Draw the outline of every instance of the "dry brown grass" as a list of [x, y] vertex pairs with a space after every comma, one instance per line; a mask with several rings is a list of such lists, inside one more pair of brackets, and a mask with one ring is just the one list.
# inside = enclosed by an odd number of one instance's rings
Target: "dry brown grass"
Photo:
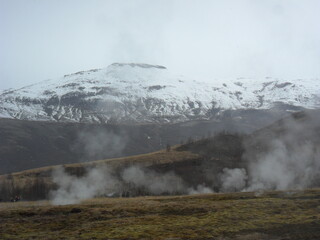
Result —
[[[117, 171], [120, 169], [133, 165], [138, 165], [144, 167], [148, 167], [156, 165], [167, 164], [184, 161], [197, 160], [201, 158], [199, 155], [186, 151], [176, 151], [177, 146], [168, 151], [163, 150], [151, 153], [119, 158], [101, 160], [83, 163], [69, 164], [63, 165], [65, 169], [68, 173], [80, 176], [84, 174], [87, 168], [106, 166]], [[2, 198], [7, 201], [14, 195], [22, 195], [26, 199], [44, 199], [50, 189], [54, 188], [54, 184], [52, 181], [52, 171], [56, 166], [50, 166], [41, 168], [34, 169], [13, 173], [10, 175], [4, 175], [0, 176], [0, 182], [3, 186], [12, 188], [10, 195], [6, 194]], [[37, 192], [40, 197], [34, 197], [34, 191], [22, 192], [30, 189], [31, 186], [35, 186], [31, 189], [41, 189], [47, 193], [41, 194]], [[42, 187], [44, 188], [36, 187], [42, 184], [46, 187]]]
[[216, 194], [184, 196], [124, 198], [102, 198], [85, 201], [81, 204], [62, 206], [52, 206], [47, 202], [0, 203], [0, 239], [320, 239], [320, 189], [295, 192], [270, 192], [257, 196], [253, 193]]
[[[160, 151], [150, 153], [131, 156], [127, 157], [107, 159], [100, 160], [89, 162], [82, 163], [68, 164], [62, 165], [66, 168], [78, 168], [93, 167], [103, 165], [107, 165], [111, 167], [115, 167], [123, 165], [138, 164], [142, 166], [149, 166], [155, 164], [162, 164], [176, 162], [181, 161], [185, 161], [199, 158], [199, 155], [192, 153], [188, 151], [175, 151], [178, 146], [173, 147], [171, 151], [162, 150]], [[28, 177], [46, 176], [52, 169], [57, 166], [51, 166], [33, 169], [23, 171], [14, 173], [11, 174], [15, 179], [19, 179], [23, 178]]]

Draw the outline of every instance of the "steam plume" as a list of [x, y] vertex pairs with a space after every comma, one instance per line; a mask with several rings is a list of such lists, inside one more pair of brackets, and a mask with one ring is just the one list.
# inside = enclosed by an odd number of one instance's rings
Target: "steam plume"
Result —
[[[244, 157], [247, 162], [247, 172], [243, 169], [224, 169], [220, 179], [222, 183], [222, 191], [228, 191], [241, 190], [245, 191], [270, 190], [301, 189], [311, 187], [316, 187], [320, 185], [320, 165], [319, 134], [320, 130], [318, 122], [319, 118], [317, 114], [308, 114], [302, 119], [287, 118], [280, 124], [280, 128], [273, 129], [273, 132], [265, 133], [270, 136], [259, 136], [253, 139], [259, 143], [254, 145], [254, 148], [247, 146], [246, 153]], [[266, 149], [257, 153], [256, 147]]]
[[94, 168], [89, 171], [85, 176], [79, 177], [73, 176], [69, 174], [61, 167], [57, 167], [52, 173], [53, 181], [58, 186], [57, 190], [51, 191], [50, 194], [50, 199], [54, 205], [58, 205], [71, 204], [78, 203], [85, 199], [92, 198], [98, 195], [103, 195], [112, 193], [117, 185], [118, 185], [118, 181], [113, 177], [107, 168]]

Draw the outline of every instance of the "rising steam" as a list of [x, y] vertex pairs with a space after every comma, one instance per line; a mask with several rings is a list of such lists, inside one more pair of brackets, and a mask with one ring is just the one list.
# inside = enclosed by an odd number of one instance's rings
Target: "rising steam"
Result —
[[233, 169], [224, 168], [223, 171], [224, 172], [220, 175], [221, 183], [221, 191], [226, 192], [233, 192], [242, 190], [246, 185], [247, 176], [246, 171], [246, 170], [242, 168], [240, 170], [239, 168]]
[[117, 133], [112, 130], [108, 129], [103, 129], [99, 128], [101, 129], [85, 130], [80, 132], [77, 137], [76, 142], [73, 147], [75, 151], [83, 153], [80, 160], [83, 161], [103, 159], [107, 156], [115, 157], [120, 156], [122, 152], [126, 145], [127, 141], [125, 134], [121, 133]]
[[243, 169], [224, 169], [223, 173], [220, 178], [222, 183], [222, 190], [227, 191], [239, 191], [273, 190], [302, 189], [310, 187], [316, 187], [320, 185], [320, 168], [319, 129], [318, 116], [316, 115], [308, 115], [306, 122], [301, 121], [290, 118], [285, 120], [282, 124], [280, 134], [276, 135], [263, 139], [264, 136], [260, 136], [256, 139], [267, 150], [257, 154], [252, 147], [247, 147], [244, 157], [247, 162], [247, 172]]
[[98, 167], [87, 169], [87, 173], [81, 177], [74, 176], [66, 172], [62, 167], [58, 167], [53, 171], [52, 176], [53, 182], [57, 185], [57, 189], [50, 192], [50, 199], [53, 205], [61, 205], [78, 203], [84, 200], [99, 196], [124, 196], [149, 195], [178, 194], [192, 194], [211, 193], [214, 191], [204, 185], [199, 185], [195, 188], [186, 184], [183, 180], [173, 172], [163, 173], [158, 173], [152, 170], [151, 170], [137, 166], [130, 166], [122, 171], [121, 176], [117, 177], [111, 170], [106, 167]]
[[301, 189], [314, 186], [319, 179], [320, 169], [320, 158], [319, 150], [310, 142], [306, 142], [300, 145], [294, 144], [294, 149], [289, 149], [283, 141], [279, 140], [275, 140], [271, 143], [272, 147], [272, 150], [263, 156], [256, 162], [252, 162], [249, 166], [250, 174], [249, 178], [250, 180], [248, 190], [267, 189], [285, 190], [286, 189]]
[[156, 195], [165, 194], [174, 194], [181, 193], [185, 192], [186, 187], [182, 179], [174, 174], [173, 172], [170, 172], [162, 174], [156, 173], [155, 171], [143, 169], [137, 166], [133, 166], [124, 170], [122, 174], [122, 178], [125, 182], [130, 184], [134, 184], [134, 186], [139, 188], [142, 187], [151, 193]]
[[58, 167], [52, 172], [53, 182], [59, 187], [55, 190], [50, 192], [50, 199], [54, 205], [59, 205], [79, 203], [80, 201], [97, 196], [101, 195], [106, 195], [112, 193], [117, 186], [118, 182], [111, 174], [108, 169], [104, 167], [100, 168], [94, 168], [88, 171], [86, 175], [82, 177], [77, 177], [67, 173], [63, 167]]
[[[219, 191], [224, 192], [274, 190], [299, 189], [320, 186], [320, 130], [317, 115], [311, 115], [305, 120], [287, 119], [279, 126], [269, 131], [262, 131], [251, 136], [251, 142], [247, 140], [242, 158], [244, 164], [243, 168], [225, 168], [215, 177], [206, 175], [207, 179], [203, 184], [188, 184], [183, 178], [172, 171], [161, 173], [151, 169], [135, 165], [119, 170], [111, 169], [105, 167], [86, 169], [86, 174], [80, 177], [69, 174], [61, 167], [54, 170], [52, 176], [57, 188], [50, 193], [52, 204], [65, 204], [76, 203], [88, 198], [99, 196], [124, 196], [178, 194], [212, 193], [213, 186]], [[216, 183], [212, 183], [211, 179], [215, 179]], [[207, 173], [208, 169], [201, 171]]]

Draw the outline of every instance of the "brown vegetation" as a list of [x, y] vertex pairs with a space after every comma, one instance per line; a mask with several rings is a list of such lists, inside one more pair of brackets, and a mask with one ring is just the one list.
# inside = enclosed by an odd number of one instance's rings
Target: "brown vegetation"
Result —
[[[164, 171], [172, 165], [180, 162], [184, 163], [192, 161], [199, 161], [201, 157], [199, 155], [186, 151], [176, 151], [176, 147], [169, 151], [164, 150], [147, 154], [138, 155], [122, 158], [109, 159], [90, 162], [85, 163], [67, 164], [63, 166], [67, 173], [77, 176], [83, 176], [87, 170], [96, 167], [106, 166], [118, 173], [122, 169], [133, 165], [137, 165], [148, 168], [165, 168]], [[51, 167], [46, 167], [28, 170], [20, 172], [0, 176], [0, 196], [3, 201], [9, 201], [10, 198], [16, 195], [21, 195], [24, 200], [38, 200], [47, 199], [49, 191], [55, 188], [54, 184], [52, 182], [51, 176], [52, 170], [57, 166], [49, 166]]]
[[269, 192], [257, 195], [253, 193], [214, 194], [185, 196], [124, 198], [103, 198], [89, 200], [77, 205], [57, 206], [52, 206], [47, 202], [34, 202], [0, 203], [0, 239], [139, 239], [270, 239], [320, 239], [320, 189], [290, 192]]

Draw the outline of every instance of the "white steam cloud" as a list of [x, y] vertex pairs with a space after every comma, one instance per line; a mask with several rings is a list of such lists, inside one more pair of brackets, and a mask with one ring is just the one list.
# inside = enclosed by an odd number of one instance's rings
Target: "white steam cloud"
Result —
[[77, 177], [69, 174], [65, 171], [63, 167], [57, 167], [52, 174], [53, 182], [58, 186], [57, 190], [51, 191], [50, 194], [50, 199], [54, 205], [58, 205], [73, 204], [81, 202], [82, 200], [91, 198], [100, 195], [104, 195], [112, 193], [117, 185], [118, 185], [118, 181], [111, 175], [107, 168], [94, 168], [89, 171], [85, 176], [81, 177]]
[[222, 185], [221, 188], [223, 192], [233, 192], [242, 190], [246, 185], [247, 176], [246, 171], [246, 170], [242, 168], [240, 169], [238, 168], [234, 169], [230, 169], [227, 168], [223, 169], [223, 172], [220, 177]]
[[185, 187], [182, 179], [174, 174], [173, 172], [163, 173], [165, 174], [160, 174], [150, 170], [146, 170], [136, 166], [132, 166], [124, 170], [122, 174], [122, 178], [125, 182], [133, 184], [138, 187], [142, 187], [146, 189], [153, 194], [159, 195], [160, 194], [164, 194], [168, 193], [169, 194], [180, 193], [184, 191]]
[[200, 184], [195, 188], [189, 188], [188, 190], [188, 194], [192, 195], [195, 194], [207, 194], [215, 192], [209, 187], [208, 187], [204, 184]]
[[249, 167], [250, 171], [250, 181], [248, 190], [271, 189], [281, 190], [290, 189], [301, 189], [309, 187], [312, 187], [320, 173], [320, 156], [319, 151], [312, 143], [306, 143], [299, 146], [295, 146], [295, 149], [290, 149], [280, 140], [274, 140], [272, 143], [272, 150], [262, 157], [256, 162], [251, 163]]
[[[242, 160], [247, 164], [241, 168], [224, 168], [221, 173], [212, 177], [217, 181], [212, 183], [209, 179], [202, 184], [198, 184], [197, 180], [188, 181], [172, 171], [166, 172], [159, 172], [151, 169], [133, 165], [123, 169], [109, 169], [105, 167], [86, 169], [86, 174], [79, 177], [69, 174], [61, 167], [54, 170], [52, 174], [53, 181], [56, 185], [56, 190], [50, 192], [51, 199], [53, 204], [66, 204], [77, 203], [85, 199], [101, 196], [127, 196], [150, 195], [179, 194], [198, 194], [214, 192], [210, 186], [215, 186], [220, 192], [251, 191], [301, 189], [320, 186], [320, 143], [319, 136], [320, 128], [316, 117], [308, 116], [309, 119], [287, 119], [270, 130], [258, 132], [245, 142], [245, 153]], [[104, 139], [97, 134], [97, 139], [93, 139], [92, 145], [87, 148], [91, 151], [98, 151], [105, 143], [97, 147], [98, 142]], [[116, 142], [112, 144], [108, 143], [111, 148], [120, 143]]]
[[91, 169], [87, 169], [87, 173], [83, 176], [79, 177], [70, 174], [65, 171], [63, 167], [57, 167], [52, 173], [52, 177], [53, 183], [57, 185], [57, 189], [50, 192], [50, 199], [53, 205], [58, 205], [73, 204], [78, 203], [84, 200], [99, 196], [128, 196], [140, 194], [147, 195], [180, 194], [192, 194], [211, 193], [214, 191], [204, 185], [198, 185], [196, 188], [188, 186], [179, 176], [172, 172], [162, 173], [158, 173], [154, 171], [136, 166], [130, 166], [122, 171], [120, 178], [113, 175], [111, 170], [106, 167], [96, 167]]
[[127, 142], [127, 138], [123, 134], [119, 133], [118, 134], [111, 131], [99, 129], [100, 130], [83, 131], [78, 134], [77, 140], [74, 146], [74, 150], [83, 152], [82, 161], [95, 160], [102, 159], [107, 156], [111, 157], [109, 156], [115, 157], [120, 156], [125, 147]]
[[[286, 119], [281, 127], [281, 132], [270, 141], [270, 136], [260, 142], [266, 150], [259, 154], [252, 154], [253, 149], [248, 148], [245, 157], [248, 163], [247, 167], [248, 173], [243, 169], [236, 168], [234, 169], [224, 169], [220, 177], [223, 191], [247, 191], [270, 190], [302, 189], [310, 187], [320, 186], [320, 159], [319, 138], [318, 134], [319, 130], [318, 118], [315, 114], [307, 117], [306, 122], [292, 119]], [[265, 136], [259, 136], [262, 138]]]

